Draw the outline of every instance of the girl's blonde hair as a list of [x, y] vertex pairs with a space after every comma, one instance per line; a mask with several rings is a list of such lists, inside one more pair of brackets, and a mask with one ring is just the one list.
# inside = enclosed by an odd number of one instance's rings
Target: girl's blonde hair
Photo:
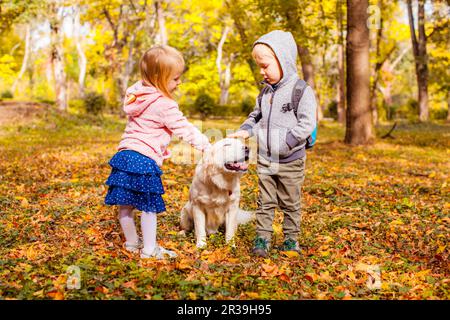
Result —
[[173, 98], [168, 88], [168, 85], [172, 77], [178, 72], [182, 73], [185, 67], [185, 63], [182, 54], [174, 48], [166, 45], [161, 45], [153, 47], [145, 52], [140, 61], [140, 71], [142, 80], [144, 85], [153, 86], [163, 93], [166, 97]]

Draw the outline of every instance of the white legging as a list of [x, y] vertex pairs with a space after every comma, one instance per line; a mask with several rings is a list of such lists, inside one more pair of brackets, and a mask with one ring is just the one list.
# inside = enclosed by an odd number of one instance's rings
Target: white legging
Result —
[[[143, 236], [143, 242], [144, 246], [143, 251], [147, 253], [152, 253], [156, 246], [157, 220], [157, 214], [153, 212], [142, 212], [141, 217], [141, 228]], [[134, 214], [132, 208], [123, 206], [119, 210], [119, 221], [125, 237], [128, 244], [138, 244], [138, 236], [136, 231], [136, 227], [134, 221]]]

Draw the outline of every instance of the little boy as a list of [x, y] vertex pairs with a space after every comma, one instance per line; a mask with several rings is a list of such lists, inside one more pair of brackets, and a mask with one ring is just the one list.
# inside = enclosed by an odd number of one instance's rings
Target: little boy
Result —
[[309, 86], [305, 88], [299, 104], [296, 109], [291, 104], [294, 87], [299, 79], [296, 66], [297, 50], [297, 45], [291, 33], [277, 30], [264, 35], [254, 43], [252, 54], [264, 79], [266, 86], [261, 93], [261, 99], [257, 99], [255, 107], [238, 131], [228, 137], [247, 139], [253, 135], [257, 135], [258, 147], [257, 172], [259, 180], [258, 208], [256, 214], [256, 237], [253, 250], [253, 255], [266, 257], [271, 245], [273, 229], [274, 210], [278, 206], [284, 215], [283, 227], [284, 241], [280, 249], [284, 251], [300, 251], [298, 240], [300, 231], [301, 187], [305, 178], [306, 140], [316, 127], [316, 112], [317, 106], [313, 89]]

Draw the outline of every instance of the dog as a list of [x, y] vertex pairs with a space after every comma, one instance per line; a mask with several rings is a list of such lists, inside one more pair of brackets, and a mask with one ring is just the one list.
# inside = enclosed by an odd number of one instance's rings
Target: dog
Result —
[[194, 177], [189, 192], [189, 199], [181, 212], [180, 224], [182, 229], [181, 234], [194, 230], [196, 238], [196, 247], [205, 248], [207, 235], [216, 233], [221, 226], [225, 226], [225, 239], [228, 244], [233, 240], [239, 224], [244, 224], [254, 219], [254, 214], [239, 209], [240, 193], [240, 180], [242, 175], [248, 171], [249, 148], [238, 139], [226, 138], [215, 143], [206, 151], [196, 167]]

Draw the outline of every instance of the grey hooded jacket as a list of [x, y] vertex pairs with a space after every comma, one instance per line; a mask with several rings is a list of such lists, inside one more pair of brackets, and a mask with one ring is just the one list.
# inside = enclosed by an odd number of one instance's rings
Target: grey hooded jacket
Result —
[[269, 86], [262, 98], [260, 107], [257, 100], [254, 109], [239, 129], [249, 131], [250, 136], [256, 135], [258, 142], [258, 154], [270, 162], [287, 163], [303, 157], [305, 153], [306, 138], [312, 133], [316, 125], [316, 112], [317, 106], [313, 89], [308, 86], [305, 90], [297, 110], [297, 118], [292, 108], [287, 107], [291, 102], [292, 91], [298, 79], [296, 63], [297, 55], [297, 48], [295, 40], [290, 32], [275, 30], [259, 38], [254, 44], [262, 43], [268, 45], [274, 52], [281, 66], [283, 73], [282, 79], [275, 85], [266, 84]]

